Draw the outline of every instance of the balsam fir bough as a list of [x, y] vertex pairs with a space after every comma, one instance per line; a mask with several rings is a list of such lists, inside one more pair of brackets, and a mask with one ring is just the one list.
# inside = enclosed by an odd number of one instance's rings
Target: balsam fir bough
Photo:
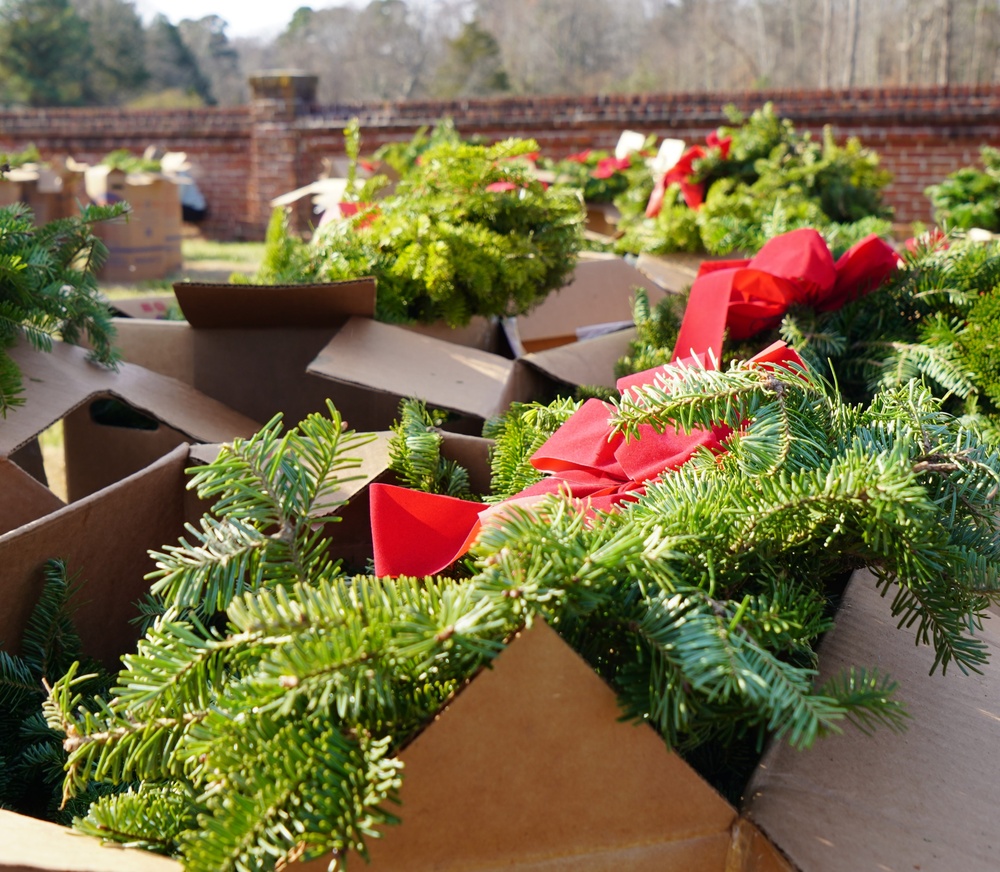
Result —
[[42, 351], [50, 350], [54, 337], [72, 343], [87, 339], [92, 349], [91, 358], [103, 364], [114, 365], [117, 355], [112, 345], [114, 333], [109, 306], [99, 295], [96, 276], [108, 255], [106, 245], [91, 232], [93, 223], [122, 216], [128, 210], [126, 205], [84, 207], [80, 217], [59, 219], [37, 227], [32, 212], [25, 204], [17, 203], [0, 208], [0, 418], [23, 402], [20, 370], [5, 350], [23, 338]]
[[[975, 630], [997, 596], [1000, 541], [994, 504], [1000, 479], [1000, 457], [917, 383], [878, 393], [868, 406], [847, 405], [821, 381], [794, 367], [767, 369], [740, 363], [723, 372], [666, 368], [663, 381], [631, 393], [611, 410], [613, 428], [726, 425], [733, 429], [722, 454], [699, 452], [681, 468], [649, 483], [637, 501], [612, 514], [581, 512], [576, 502], [554, 495], [529, 508], [512, 508], [484, 527], [472, 550], [469, 578], [348, 577], [328, 553], [326, 510], [361, 437], [343, 429], [339, 414], [313, 415], [285, 434], [277, 419], [250, 440], [236, 440], [192, 480], [201, 495], [217, 499], [212, 515], [183, 542], [161, 552], [152, 585], [162, 609], [105, 700], [84, 702], [75, 668], [56, 683], [45, 706], [48, 723], [66, 737], [68, 798], [97, 781], [128, 789], [95, 803], [77, 826], [101, 837], [176, 854], [189, 870], [267, 869], [293, 858], [360, 852], [379, 826], [407, 813], [391, 804], [405, 772], [393, 755], [523, 624], [545, 618], [616, 690], [626, 716], [653, 724], [668, 745], [697, 760], [699, 751], [773, 737], [804, 748], [849, 720], [865, 729], [901, 726], [906, 717], [891, 677], [864, 663], [817, 687], [815, 644], [834, 619], [833, 604], [847, 572], [870, 566], [900, 630], [935, 648], [935, 669], [980, 670], [988, 655]], [[536, 443], [524, 430], [533, 419], [522, 407], [507, 425], [494, 466], [508, 472], [499, 499], [521, 487], [516, 471]], [[568, 407], [536, 414], [541, 430], [552, 430]], [[416, 417], [398, 434], [404, 439], [432, 426]]]

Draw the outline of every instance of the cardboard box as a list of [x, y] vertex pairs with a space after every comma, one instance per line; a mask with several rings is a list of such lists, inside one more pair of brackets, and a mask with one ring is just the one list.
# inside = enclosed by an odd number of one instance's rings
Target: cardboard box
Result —
[[569, 282], [562, 288], [548, 295], [540, 304], [525, 315], [505, 320], [504, 327], [509, 344], [516, 356], [545, 350], [599, 334], [627, 328], [633, 323], [632, 301], [637, 287], [645, 288], [653, 305], [664, 295], [664, 288], [618, 256], [607, 254], [585, 254], [580, 257]]
[[11, 178], [7, 174], [5, 177], [0, 179], [0, 207], [11, 205], [21, 201], [21, 182]]
[[[137, 471], [183, 442], [216, 442], [253, 434], [260, 426], [257, 422], [228, 408], [187, 385], [130, 364], [123, 364], [117, 372], [89, 362], [84, 349], [56, 342], [51, 352], [39, 352], [24, 341], [8, 352], [22, 373], [24, 403], [0, 421], [0, 468], [10, 464], [34, 476], [37, 486], [46, 484], [36, 437], [55, 423], [63, 420], [68, 498], [71, 502]], [[9, 482], [20, 481], [22, 486], [0, 489], [0, 531], [11, 530], [52, 510], [58, 497], [45, 498], [14, 471], [9, 470], [3, 475]], [[121, 410], [142, 421], [142, 427], [108, 426], [93, 410], [110, 400]]]
[[176, 282], [173, 289], [186, 321], [163, 321], [134, 318], [116, 319], [117, 345], [125, 359], [182, 381], [238, 411], [262, 422], [281, 412], [287, 424], [294, 424], [312, 412], [325, 412], [327, 398], [332, 399], [354, 430], [385, 430], [394, 419], [396, 409], [371, 404], [372, 396], [349, 388], [337, 389], [324, 379], [307, 374], [306, 368], [335, 332], [354, 312], [373, 313], [376, 286], [373, 279], [309, 285], [263, 286]]
[[124, 849], [103, 847], [97, 840], [88, 838], [62, 827], [0, 809], [0, 870], [7, 872], [183, 872], [180, 864], [167, 858], [138, 849]]
[[619, 234], [617, 224], [621, 216], [619, 211], [612, 203], [587, 203], [586, 227], [587, 231], [612, 240]]
[[677, 253], [665, 255], [655, 255], [641, 252], [636, 259], [636, 268], [665, 291], [672, 293], [682, 293], [687, 291], [696, 278], [701, 264], [707, 261], [739, 258], [741, 255], [737, 253], [723, 258], [703, 254], [689, 253]]
[[[139, 633], [129, 620], [136, 615], [134, 604], [147, 592], [149, 584], [143, 577], [155, 568], [148, 551], [158, 551], [185, 535], [184, 524], [197, 522], [210, 507], [187, 489], [187, 469], [213, 461], [221, 445], [181, 443], [134, 473], [67, 505], [41, 503], [42, 510], [33, 519], [0, 533], [0, 595], [7, 605], [0, 612], [0, 648], [16, 654], [23, 631], [41, 587], [42, 570], [47, 559], [64, 558], [71, 573], [79, 572], [85, 584], [78, 597], [75, 618], [85, 651], [113, 669], [120, 655], [133, 649]], [[316, 516], [336, 515], [342, 520], [329, 528], [333, 555], [362, 570], [372, 551], [366, 491], [370, 483], [388, 477], [388, 433], [375, 433], [372, 440], [350, 454], [359, 461], [356, 469], [338, 474], [347, 478]], [[4, 487], [2, 507], [9, 497], [33, 496], [42, 502], [47, 491], [13, 464], [0, 462], [0, 483], [17, 489], [10, 492]]]
[[432, 406], [465, 415], [468, 432], [479, 432], [483, 421], [506, 410], [511, 402], [551, 398], [582, 384], [614, 387], [614, 363], [624, 354], [635, 331], [627, 330], [524, 355], [516, 360], [414, 333], [397, 326], [357, 317], [349, 320], [310, 363], [309, 372], [367, 393], [370, 402], [387, 402], [390, 408], [398, 407], [399, 400], [413, 396]]
[[164, 278], [181, 268], [182, 213], [179, 188], [173, 181], [159, 174], [128, 173], [103, 165], [87, 167], [85, 174], [86, 194], [93, 203], [105, 204], [126, 201], [132, 207], [130, 214], [121, 219], [95, 225], [95, 234], [103, 240], [109, 249], [109, 256], [99, 275], [102, 280], [109, 282], [131, 282]]
[[835, 625], [819, 647], [821, 683], [853, 664], [873, 664], [899, 683], [899, 694], [912, 717], [901, 736], [882, 728], [869, 736], [848, 725], [842, 734], [820, 740], [810, 751], [798, 752], [779, 742], [768, 749], [747, 789], [747, 814], [803, 872], [856, 872], [860, 870], [919, 870], [923, 872], [990, 872], [997, 869], [996, 812], [1000, 767], [995, 750], [1000, 744], [1000, 619], [987, 620], [980, 635], [991, 650], [993, 659], [980, 674], [963, 675], [952, 666], [946, 675], [929, 673], [934, 657], [931, 647], [914, 645], [912, 628], [898, 628], [889, 611], [890, 601], [879, 597], [872, 574], [858, 571], [849, 583]]
[[[381, 829], [381, 838], [367, 840], [371, 872], [484, 872], [510, 868], [526, 872], [665, 872], [791, 872], [779, 852], [675, 754], [649, 726], [622, 722], [615, 694], [553, 630], [541, 622], [520, 633], [488, 669], [477, 675], [399, 755], [405, 765], [399, 813], [403, 823]], [[326, 870], [329, 857], [299, 866], [305, 872]], [[361, 864], [358, 857], [348, 856], [348, 869]]]

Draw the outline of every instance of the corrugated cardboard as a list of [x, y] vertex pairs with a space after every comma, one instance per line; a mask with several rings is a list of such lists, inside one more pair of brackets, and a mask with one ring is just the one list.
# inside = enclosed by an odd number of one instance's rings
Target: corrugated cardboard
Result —
[[589, 336], [624, 328], [633, 323], [632, 302], [636, 287], [645, 288], [653, 305], [664, 295], [664, 289], [620, 257], [613, 255], [586, 255], [579, 259], [570, 282], [551, 294], [528, 314], [505, 320], [504, 325], [510, 346], [518, 356], [567, 344]]
[[66, 506], [0, 536], [0, 595], [5, 605], [0, 611], [0, 641], [6, 651], [17, 654], [24, 627], [41, 589], [42, 573], [47, 559], [65, 559], [70, 572], [85, 582], [76, 602], [75, 620], [85, 651], [112, 668], [120, 655], [132, 649], [139, 633], [129, 620], [136, 615], [134, 605], [149, 588], [143, 576], [154, 568], [147, 552], [178, 540], [185, 520], [194, 519], [193, 498], [185, 492], [188, 446], [179, 446], [166, 456], [111, 487]]
[[21, 201], [22, 197], [20, 181], [15, 180], [8, 177], [0, 178], [0, 207], [11, 205]]
[[[185, 384], [131, 364], [122, 364], [117, 372], [89, 362], [85, 349], [56, 342], [51, 352], [39, 352], [23, 341], [9, 353], [22, 372], [24, 404], [9, 413], [0, 425], [0, 456], [9, 457], [58, 420], [64, 420], [68, 497], [73, 501], [140, 469], [182, 442], [218, 442], [255, 433], [260, 423], [234, 411]], [[111, 397], [148, 417], [155, 429], [149, 430], [102, 426], [89, 414], [95, 401]], [[13, 499], [0, 492], [0, 503]]]
[[611, 203], [587, 203], [586, 230], [601, 236], [613, 238], [618, 234], [617, 224], [621, 216], [619, 210]]
[[[676, 253], [665, 255], [655, 255], [641, 252], [636, 259], [636, 268], [666, 291], [672, 293], [686, 292], [697, 276], [701, 264], [706, 261], [725, 259], [704, 254], [690, 253]], [[729, 257], [736, 259], [742, 255], [735, 253]]]
[[614, 386], [613, 362], [625, 352], [633, 332], [626, 331], [533, 354], [515, 360], [413, 333], [403, 328], [363, 318], [352, 318], [327, 344], [309, 366], [309, 372], [367, 391], [373, 396], [393, 396], [392, 406], [401, 398], [416, 397], [435, 407], [454, 411], [481, 421], [505, 411], [511, 402], [549, 398], [575, 384]]
[[[126, 360], [183, 381], [232, 408], [259, 421], [268, 421], [275, 413], [282, 413], [287, 424], [294, 424], [312, 412], [325, 412], [327, 398], [332, 400], [353, 429], [371, 431], [385, 429], [393, 422], [397, 409], [393, 401], [307, 373], [307, 366], [354, 311], [374, 312], [375, 281], [368, 279], [316, 286], [255, 286], [179, 283], [174, 287], [183, 311], [198, 324], [217, 325], [236, 321], [244, 327], [195, 326], [189, 321], [159, 321], [135, 318], [116, 319], [117, 345]], [[286, 303], [295, 317], [281, 311]]]
[[373, 279], [365, 278], [351, 281], [286, 285], [256, 285], [246, 284], [178, 282], [172, 286], [180, 308], [189, 325], [197, 329], [283, 327], [338, 328], [351, 315], [372, 315], [375, 305], [376, 285]]
[[[483, 872], [506, 869], [528, 872], [783, 872], [791, 869], [772, 846], [738, 818], [738, 813], [677, 756], [648, 725], [622, 722], [615, 694], [551, 628], [540, 622], [520, 634], [489, 668], [476, 676], [400, 755], [405, 765], [399, 813], [403, 824], [384, 828], [380, 839], [368, 839], [372, 872]], [[326, 859], [300, 866], [304, 871], [326, 869]], [[359, 863], [357, 857], [348, 857], [349, 868]]]
[[86, 837], [62, 827], [6, 811], [0, 811], [0, 868], [6, 872], [182, 872], [181, 865], [167, 858], [137, 849], [127, 849], [104, 847], [97, 840]]
[[63, 507], [64, 502], [42, 483], [9, 459], [4, 458], [0, 460], [0, 509], [0, 535], [13, 530]]
[[981, 675], [964, 676], [951, 666], [946, 674], [929, 674], [934, 652], [927, 646], [915, 647], [912, 629], [897, 627], [869, 572], [858, 572], [849, 584], [834, 627], [820, 646], [821, 682], [854, 664], [874, 665], [900, 683], [899, 695], [912, 715], [906, 732], [899, 736], [882, 728], [869, 737], [848, 725], [842, 735], [825, 738], [807, 752], [796, 752], [784, 744], [774, 745], [764, 757], [747, 791], [749, 817], [780, 846], [801, 872], [913, 872], [992, 872], [999, 867], [996, 814], [1000, 774], [1000, 664], [1000, 620], [987, 620], [982, 635], [994, 658]]
[[105, 204], [124, 201], [131, 206], [131, 213], [124, 218], [95, 225], [94, 231], [108, 246], [109, 256], [100, 273], [101, 280], [112, 282], [129, 282], [163, 278], [181, 268], [182, 211], [179, 186], [164, 176], [156, 174], [125, 173], [105, 165], [98, 165], [85, 169], [86, 194], [94, 203]]

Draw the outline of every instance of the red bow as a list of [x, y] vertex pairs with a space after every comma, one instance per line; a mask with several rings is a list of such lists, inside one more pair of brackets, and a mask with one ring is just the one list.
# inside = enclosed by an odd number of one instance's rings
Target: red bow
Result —
[[[660, 213], [666, 190], [672, 184], [678, 184], [685, 202], [690, 209], [697, 210], [704, 203], [705, 184], [691, 180], [694, 173], [693, 165], [695, 161], [705, 157], [706, 151], [700, 146], [693, 146], [685, 152], [674, 166], [656, 179], [645, 213], [646, 218], [654, 218]], [[731, 136], [719, 137], [717, 131], [713, 131], [706, 137], [706, 145], [710, 148], [718, 150], [723, 160], [728, 156], [732, 140]]]
[[600, 179], [606, 179], [611, 177], [618, 172], [627, 169], [631, 166], [631, 157], [627, 155], [622, 158], [617, 158], [613, 156], [600, 159], [596, 167], [591, 174], [593, 178]]
[[805, 227], [774, 238], [764, 245], [756, 256], [748, 260], [704, 262], [692, 286], [674, 353], [674, 360], [696, 353], [705, 353], [717, 360], [721, 353], [723, 335], [727, 329], [732, 339], [746, 339], [761, 331], [776, 327], [792, 304], [808, 304], [820, 311], [833, 310], [881, 285], [901, 263], [898, 252], [874, 234], [858, 242], [835, 262], [824, 240], [817, 231]]
[[[562, 493], [579, 500], [586, 511], [611, 511], [643, 494], [647, 482], [686, 463], [701, 447], [720, 454], [731, 431], [726, 425], [686, 433], [675, 430], [659, 433], [650, 425], [641, 425], [638, 438], [626, 440], [621, 432], [612, 432], [609, 422], [614, 406], [591, 398], [561, 426], [530, 459], [533, 467], [551, 474], [495, 507], [384, 484], [373, 484], [370, 489], [375, 575], [432, 575], [444, 569], [468, 551], [485, 520], [520, 503], [534, 503], [547, 494]], [[783, 343], [775, 343], [749, 361], [763, 367], [786, 366], [789, 362], [804, 366], [798, 355]], [[665, 377], [663, 366], [620, 379], [617, 386], [622, 393]], [[699, 366], [706, 363], [700, 359], [687, 362]]]

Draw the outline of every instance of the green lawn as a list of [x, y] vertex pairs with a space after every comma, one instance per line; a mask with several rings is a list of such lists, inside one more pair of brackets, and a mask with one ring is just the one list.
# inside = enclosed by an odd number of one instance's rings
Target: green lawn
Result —
[[176, 273], [163, 278], [126, 284], [99, 282], [102, 293], [111, 299], [155, 294], [159, 295], [172, 293], [172, 283], [188, 279], [194, 281], [227, 281], [234, 272], [250, 275], [256, 272], [264, 254], [264, 242], [220, 242], [193, 237], [182, 239], [183, 268]]

